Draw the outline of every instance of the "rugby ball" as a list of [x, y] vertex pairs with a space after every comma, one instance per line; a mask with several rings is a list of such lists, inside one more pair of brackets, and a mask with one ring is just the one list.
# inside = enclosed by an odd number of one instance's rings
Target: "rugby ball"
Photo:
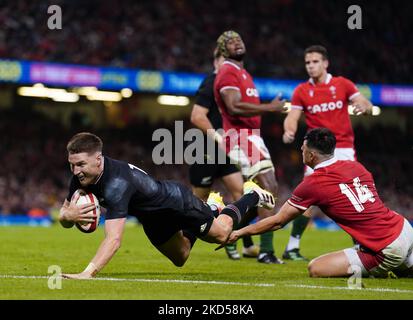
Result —
[[85, 233], [89, 233], [94, 232], [99, 224], [101, 211], [100, 208], [99, 202], [96, 196], [92, 193], [88, 193], [81, 189], [78, 189], [74, 194], [75, 197], [76, 193], [80, 193], [80, 196], [76, 204], [79, 205], [90, 203], [94, 203], [96, 206], [92, 213], [95, 215], [94, 222], [90, 223], [76, 223], [76, 227], [81, 231]]

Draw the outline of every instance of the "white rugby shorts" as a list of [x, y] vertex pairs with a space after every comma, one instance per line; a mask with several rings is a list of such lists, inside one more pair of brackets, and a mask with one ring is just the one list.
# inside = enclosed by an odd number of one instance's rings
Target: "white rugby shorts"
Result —
[[242, 174], [245, 179], [253, 179], [259, 174], [274, 170], [274, 166], [271, 159], [270, 154], [261, 136], [254, 134], [247, 134], [245, 130], [243, 133], [241, 129], [241, 133], [233, 131], [225, 136], [226, 144], [226, 152], [232, 163], [235, 163], [240, 169]]
[[398, 268], [411, 267], [413, 248], [413, 228], [407, 219], [404, 219], [404, 224], [400, 235], [391, 243], [386, 247], [377, 253], [373, 253], [365, 252], [351, 248], [344, 249], [344, 252], [348, 259], [350, 266], [357, 266], [361, 269], [363, 277], [371, 275], [378, 277], [386, 277], [388, 272], [391, 271], [397, 270]]

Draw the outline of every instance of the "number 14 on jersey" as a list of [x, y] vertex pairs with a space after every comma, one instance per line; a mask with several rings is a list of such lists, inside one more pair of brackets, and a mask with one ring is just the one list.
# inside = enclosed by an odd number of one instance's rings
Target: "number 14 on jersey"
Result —
[[357, 196], [347, 184], [343, 183], [339, 184], [342, 193], [346, 195], [349, 200], [356, 210], [357, 212], [361, 212], [366, 208], [362, 205], [368, 201], [373, 203], [375, 200], [373, 193], [369, 190], [367, 185], [362, 185], [359, 177], [353, 178], [353, 185], [357, 193]]

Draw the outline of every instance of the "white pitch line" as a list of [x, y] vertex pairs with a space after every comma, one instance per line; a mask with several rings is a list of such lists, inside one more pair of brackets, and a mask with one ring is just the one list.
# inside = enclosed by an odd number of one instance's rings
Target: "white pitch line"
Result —
[[[103, 277], [101, 278], [84, 279], [84, 280], [95, 281], [103, 281], [126, 282], [149, 282], [172, 283], [177, 283], [200, 284], [205, 284], [228, 285], [245, 286], [268, 287], [274, 287], [276, 284], [264, 283], [253, 283], [235, 282], [213, 281], [190, 280], [168, 279], [142, 279], [130, 278], [132, 279], [124, 278], [105, 278]], [[26, 279], [48, 279], [48, 276], [34, 276], [12, 275], [0, 275], [0, 278]]]
[[[235, 282], [213, 281], [191, 280], [167, 279], [148, 279], [126, 278], [113, 278], [97, 277], [99, 278], [85, 279], [91, 281], [102, 281], [125, 282], [148, 282], [169, 283], [204, 284], [227, 285], [244, 286], [267, 287], [275, 287], [275, 284], [267, 283], [253, 283]], [[408, 293], [413, 294], [413, 290], [394, 289], [386, 288], [370, 288], [354, 289], [347, 287], [333, 287], [325, 286], [305, 285], [283, 284], [281, 286], [287, 287], [291, 287], [309, 289], [343, 290], [360, 291], [386, 292], [399, 293]], [[13, 275], [0, 275], [0, 278], [25, 279], [48, 279], [48, 276], [35, 276]]]
[[292, 287], [300, 288], [313, 289], [319, 289], [340, 290], [361, 291], [386, 292], [403, 293], [409, 293], [413, 294], [413, 290], [396, 289], [384, 288], [367, 288], [355, 289], [347, 287], [334, 287], [324, 286], [304, 285], [287, 285], [285, 286]]

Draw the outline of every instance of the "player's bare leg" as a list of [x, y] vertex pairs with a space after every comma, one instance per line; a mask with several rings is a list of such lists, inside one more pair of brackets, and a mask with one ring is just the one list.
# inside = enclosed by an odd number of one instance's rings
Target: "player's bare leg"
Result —
[[310, 261], [308, 265], [308, 269], [310, 277], [349, 277], [353, 272], [349, 273], [350, 267], [350, 263], [345, 253], [341, 250], [336, 252], [326, 254], [316, 258]]
[[217, 243], [221, 244], [226, 242], [233, 228], [233, 220], [234, 219], [229, 216], [224, 214], [220, 214], [217, 218], [215, 218], [208, 233], [208, 234], [203, 237], [201, 237], [202, 240], [211, 243]]
[[[276, 200], [276, 196], [278, 193], [278, 184], [275, 178], [275, 176], [274, 171], [270, 171], [257, 175], [254, 179], [254, 181], [262, 188], [272, 193]], [[259, 208], [258, 211], [258, 216], [261, 220], [262, 219], [269, 217], [275, 214], [275, 210], [270, 210], [263, 208]]]
[[199, 198], [204, 201], [206, 201], [210, 192], [211, 192], [211, 188], [209, 187], [192, 187], [192, 190], [195, 195]]
[[[270, 232], [265, 233], [260, 236], [261, 243], [260, 244], [260, 253], [258, 257], [258, 262], [267, 263], [273, 263], [280, 264], [285, 263], [276, 257], [274, 253], [275, 252], [273, 242], [273, 231], [268, 231]], [[275, 171], [271, 170], [266, 172], [258, 174], [254, 179], [261, 187], [270, 192], [276, 197], [278, 193], [278, 185], [277, 181], [275, 177]], [[262, 208], [258, 208], [258, 217], [261, 219], [271, 216], [275, 214], [275, 210], [269, 210]]]
[[[225, 186], [230, 191], [232, 196], [234, 200], [238, 200], [242, 195], [242, 189], [243, 179], [241, 173], [234, 173], [229, 175], [222, 178]], [[227, 229], [230, 221], [232, 225], [232, 219], [227, 216], [223, 216], [218, 219], [217, 224], [212, 224], [210, 232], [210, 236], [206, 236], [203, 240], [207, 242], [211, 242], [216, 243], [215, 238], [220, 238], [222, 234], [225, 234], [233, 229], [231, 225], [231, 229]], [[193, 192], [197, 197], [206, 202], [211, 191], [211, 187], [193, 187]], [[240, 256], [236, 249], [236, 244], [230, 244], [232, 245], [224, 247], [229, 258], [235, 260], [239, 260]], [[220, 229], [224, 228], [224, 230]]]
[[222, 244], [226, 243], [230, 234], [234, 227], [238, 225], [249, 210], [257, 206], [262, 206], [270, 208], [274, 208], [275, 201], [273, 195], [269, 192], [261, 188], [253, 182], [246, 182], [244, 185], [244, 195], [237, 201], [225, 206], [220, 195], [216, 193], [212, 193], [208, 199], [208, 203], [213, 210], [217, 210], [220, 212], [217, 218], [215, 218], [209, 231], [206, 236], [202, 237], [202, 240], [209, 242], [213, 242]]
[[[226, 207], [222, 201], [222, 197], [215, 193], [212, 193], [208, 199], [208, 203], [212, 210], [217, 210], [221, 212], [213, 221], [208, 232], [205, 236], [200, 237], [203, 241], [214, 243], [224, 244], [227, 240], [233, 228], [234, 224], [238, 224], [249, 209], [259, 205], [274, 205], [274, 200], [271, 194], [263, 190], [259, 193], [253, 192], [244, 195], [237, 201], [227, 206]], [[179, 267], [183, 266], [188, 258], [192, 246], [190, 239], [185, 236], [183, 231], [179, 231], [172, 236], [166, 243], [156, 246], [158, 250], [172, 261], [175, 265]], [[264, 193], [266, 197], [262, 197]]]
[[259, 204], [260, 200], [259, 194], [255, 192], [243, 195], [240, 199], [226, 206], [223, 202], [222, 198], [219, 193], [211, 193], [207, 202], [211, 209], [219, 211], [219, 215], [214, 219], [209, 231], [206, 235], [201, 238], [203, 240], [207, 242], [223, 244], [225, 243], [234, 227], [240, 223], [242, 219], [249, 210]]
[[[222, 177], [223, 183], [228, 191], [230, 192], [234, 201], [240, 199], [243, 194], [243, 185], [244, 181], [242, 176], [240, 172], [236, 172]], [[246, 257], [257, 258], [259, 251], [259, 247], [254, 244], [251, 236], [247, 236], [242, 238], [243, 246], [243, 256]], [[236, 243], [225, 246], [226, 253], [230, 259], [237, 260], [241, 258], [241, 257], [237, 250]], [[241, 227], [246, 225], [240, 225]], [[247, 220], [248, 222], [252, 220]]]
[[183, 235], [183, 231], [178, 231], [165, 243], [155, 247], [170, 260], [174, 263], [175, 266], [182, 267], [185, 263], [189, 256], [191, 249], [192, 245], [190, 240]]
[[240, 172], [236, 172], [223, 177], [222, 176], [222, 181], [226, 188], [231, 194], [232, 197], [234, 201], [240, 199], [243, 194], [243, 188], [242, 188], [244, 181], [242, 176]]

